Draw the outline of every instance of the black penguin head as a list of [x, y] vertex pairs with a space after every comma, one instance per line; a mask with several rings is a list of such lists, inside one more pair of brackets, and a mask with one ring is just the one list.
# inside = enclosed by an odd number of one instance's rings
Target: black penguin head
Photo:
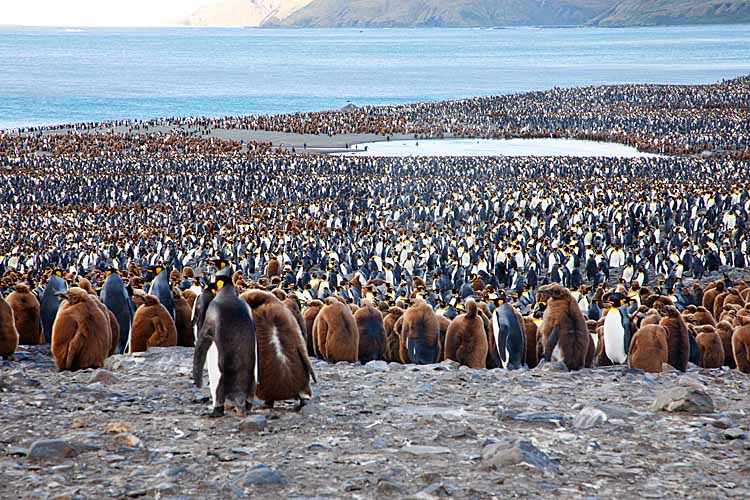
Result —
[[207, 270], [209, 274], [217, 273], [229, 267], [230, 264], [228, 260], [217, 256], [218, 257], [212, 257], [208, 259], [207, 264]]
[[153, 281], [164, 269], [164, 266], [161, 264], [155, 264], [157, 265], [152, 265], [147, 268], [144, 277], [144, 281], [149, 282]]
[[64, 271], [61, 269], [58, 268], [53, 270], [52, 274], [61, 278], [64, 278]]
[[612, 307], [617, 308], [621, 307], [626, 304], [629, 298], [618, 292], [615, 293], [609, 295], [609, 300], [612, 304]]
[[119, 270], [111, 267], [105, 271], [105, 278], [109, 277], [110, 275], [115, 274], [120, 275]]
[[221, 274], [216, 274], [211, 278], [211, 283], [215, 289], [215, 293], [217, 293], [226, 286], [233, 286], [233, 284], [230, 276], [225, 275]]

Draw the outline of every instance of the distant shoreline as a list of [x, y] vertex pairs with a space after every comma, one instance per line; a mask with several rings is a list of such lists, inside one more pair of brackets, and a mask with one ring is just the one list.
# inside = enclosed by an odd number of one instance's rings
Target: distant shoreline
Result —
[[750, 22], [743, 21], [734, 23], [720, 22], [677, 23], [659, 24], [606, 25], [589, 24], [577, 25], [521, 25], [487, 26], [482, 25], [474, 26], [419, 26], [403, 25], [381, 26], [346, 26], [324, 27], [290, 26], [278, 26], [274, 25], [254, 26], [197, 26], [180, 24], [176, 25], [132, 26], [120, 26], [116, 25], [106, 26], [70, 25], [32, 25], [0, 24], [0, 29], [62, 29], [100, 30], [115, 29], [142, 30], [180, 29], [193, 30], [243, 30], [266, 31], [301, 31], [305, 30], [314, 31], [340, 30], [359, 31], [404, 30], [516, 30], [534, 29], [538, 30], [549, 29], [595, 29], [610, 30], [644, 28], [674, 28], [736, 26], [750, 26]]

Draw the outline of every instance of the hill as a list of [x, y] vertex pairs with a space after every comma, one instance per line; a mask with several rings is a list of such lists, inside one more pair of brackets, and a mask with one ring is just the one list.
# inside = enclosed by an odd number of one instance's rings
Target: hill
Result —
[[750, 23], [750, 1], [745, 0], [741, 1], [671, 0], [624, 0], [619, 2], [608, 12], [600, 18], [592, 20], [591, 24], [603, 26], [664, 25], [705, 24], [727, 24]]
[[300, 8], [309, 4], [312, 0], [220, 0], [222, 1], [207, 4], [194, 12], [182, 23], [186, 25], [200, 27], [256, 27], [270, 23], [277, 22], [286, 18]]
[[750, 23], [750, 0], [397, 0], [222, 0], [205, 5], [193, 13], [184, 23], [191, 26], [254, 27], [258, 26], [323, 28], [342, 27], [486, 27], [509, 26], [600, 26], [607, 27], [731, 23]]

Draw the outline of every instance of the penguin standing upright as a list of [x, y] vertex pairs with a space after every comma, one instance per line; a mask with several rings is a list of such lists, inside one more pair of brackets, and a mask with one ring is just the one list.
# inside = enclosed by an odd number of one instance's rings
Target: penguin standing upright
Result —
[[526, 335], [523, 320], [520, 314], [512, 305], [508, 304], [505, 295], [503, 291], [499, 295], [492, 297], [495, 307], [492, 317], [492, 331], [494, 338], [494, 347], [497, 353], [491, 353], [493, 357], [498, 356], [502, 367], [509, 370], [519, 369], [524, 365], [526, 357]]
[[225, 273], [215, 275], [213, 281], [217, 290], [215, 298], [208, 303], [202, 327], [198, 335], [194, 354], [193, 375], [195, 385], [200, 388], [207, 354], [211, 346], [215, 345], [217, 352], [216, 363], [208, 366], [209, 373], [213, 372], [216, 376], [217, 384], [211, 387], [213, 406], [212, 417], [224, 416], [224, 405], [227, 399], [231, 402], [239, 413], [244, 416], [254, 396], [258, 374], [257, 365], [257, 345], [255, 333], [255, 325], [249, 305], [239, 298], [229, 275]]
[[40, 301], [40, 314], [44, 337], [46, 343], [51, 343], [52, 329], [61, 301], [58, 295], [67, 291], [68, 288], [66, 282], [62, 279], [63, 271], [58, 269], [53, 272], [48, 281]]
[[619, 293], [614, 293], [609, 296], [609, 301], [613, 304], [605, 316], [604, 325], [604, 347], [607, 358], [614, 364], [622, 364], [626, 362], [630, 346], [630, 342], [632, 333], [629, 319], [626, 307], [627, 297]]
[[152, 279], [149, 294], [156, 296], [161, 304], [170, 314], [173, 319], [175, 318], [175, 309], [173, 291], [170, 282], [170, 272], [160, 265], [157, 265], [148, 267], [147, 278]]
[[106, 278], [103, 285], [101, 293], [101, 300], [114, 315], [117, 320], [120, 330], [119, 341], [115, 351], [118, 355], [124, 353], [130, 340], [130, 334], [134, 312], [133, 306], [126, 287], [118, 272], [113, 269], [106, 271]]

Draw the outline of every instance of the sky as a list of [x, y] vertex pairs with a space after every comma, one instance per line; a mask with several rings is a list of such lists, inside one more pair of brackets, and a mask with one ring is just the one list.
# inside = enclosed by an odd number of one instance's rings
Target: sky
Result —
[[95, 26], [149, 26], [174, 25], [194, 11], [200, 6], [216, 2], [211, 0], [0, 0], [0, 25], [53, 26], [75, 27], [80, 26], [90, 27]]

